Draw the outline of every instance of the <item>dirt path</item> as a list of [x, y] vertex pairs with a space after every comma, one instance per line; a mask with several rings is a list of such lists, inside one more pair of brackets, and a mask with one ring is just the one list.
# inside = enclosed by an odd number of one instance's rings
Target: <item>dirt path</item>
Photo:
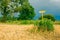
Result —
[[[9, 25], [5, 24], [0, 24], [0, 40], [48, 40], [46, 39], [42, 36], [41, 36], [38, 34], [32, 34], [27, 31], [29, 29], [33, 29], [31, 28], [35, 26], [31, 25], [13, 25], [7, 24]], [[60, 25], [55, 25], [55, 28], [57, 28], [56, 31], [60, 33]]]

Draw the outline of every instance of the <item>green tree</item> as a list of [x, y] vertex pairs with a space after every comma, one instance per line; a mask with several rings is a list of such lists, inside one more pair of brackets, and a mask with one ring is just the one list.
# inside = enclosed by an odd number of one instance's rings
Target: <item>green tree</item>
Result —
[[9, 3], [10, 7], [10, 13], [9, 11], [11, 20], [15, 20], [14, 17], [14, 13], [16, 12], [17, 13], [22, 9], [21, 6], [20, 0], [12, 0], [10, 4]]
[[5, 22], [7, 18], [8, 12], [8, 4], [12, 1], [8, 0], [0, 0], [0, 11], [3, 16], [2, 21]]
[[[43, 16], [44, 18], [51, 19], [53, 21], [55, 21], [55, 17], [54, 16], [50, 14], [47, 14]], [[41, 19], [42, 19], [42, 17], [38, 18]]]
[[26, 20], [30, 20], [34, 18], [35, 14], [34, 9], [30, 4], [28, 1], [29, 0], [20, 0], [21, 5], [22, 9], [20, 12], [19, 18], [17, 19]]
[[[28, 0], [0, 0], [0, 11], [2, 15], [3, 15], [2, 20], [4, 23], [6, 21], [8, 16], [10, 15], [10, 16], [13, 20], [13, 16], [15, 12], [20, 12], [19, 18], [17, 19], [26, 19], [24, 20], [29, 19], [31, 19], [35, 16], [34, 9], [29, 3]], [[24, 14], [24, 15], [23, 16], [23, 14]]]
[[0, 0], [0, 11], [2, 15], [3, 15], [2, 20], [4, 23], [7, 19], [7, 15], [8, 17], [10, 14], [10, 18], [13, 19], [14, 12], [18, 12], [20, 9], [20, 4], [19, 0]]

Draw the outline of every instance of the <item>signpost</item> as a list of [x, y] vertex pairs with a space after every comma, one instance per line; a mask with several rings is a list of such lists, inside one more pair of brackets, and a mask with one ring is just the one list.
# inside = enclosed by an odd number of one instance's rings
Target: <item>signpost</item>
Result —
[[42, 14], [42, 22], [43, 20], [43, 14], [47, 11], [43, 10], [41, 10], [38, 12]]

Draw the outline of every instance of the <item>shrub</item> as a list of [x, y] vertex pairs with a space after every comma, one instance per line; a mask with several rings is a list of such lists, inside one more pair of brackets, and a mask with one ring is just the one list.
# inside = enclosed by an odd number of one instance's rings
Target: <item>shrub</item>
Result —
[[[50, 19], [54, 22], [56, 20], [54, 16], [50, 14], [46, 14], [48, 15], [44, 15], [43, 17], [49, 19]], [[38, 18], [41, 19], [42, 19], [42, 17]]]
[[42, 30], [43, 31], [47, 30], [48, 31], [53, 31], [54, 30], [53, 23], [50, 19], [45, 19], [42, 21], [41, 19], [40, 21], [37, 26], [38, 26], [38, 31]]

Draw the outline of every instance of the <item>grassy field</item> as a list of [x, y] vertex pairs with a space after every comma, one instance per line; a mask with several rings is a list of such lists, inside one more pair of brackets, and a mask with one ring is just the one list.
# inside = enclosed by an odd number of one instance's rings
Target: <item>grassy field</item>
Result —
[[[35, 24], [39, 22], [41, 20], [18, 20], [20, 21], [14, 20], [16, 21], [8, 21], [4, 24], [19, 24], [17, 25], [24, 24]], [[60, 21], [55, 21], [54, 24], [59, 24], [60, 26]], [[1, 22], [0, 21], [0, 23], [1, 23]]]
[[29, 25], [20, 25], [12, 24], [8, 24], [2, 23], [4, 24], [0, 23], [0, 40], [60, 40], [60, 25], [54, 25], [55, 31], [54, 29], [54, 33], [52, 32], [50, 33], [46, 32], [42, 33], [44, 32], [37, 33], [36, 31], [36, 33], [32, 33], [28, 30], [30, 30], [35, 26], [33, 24]]

